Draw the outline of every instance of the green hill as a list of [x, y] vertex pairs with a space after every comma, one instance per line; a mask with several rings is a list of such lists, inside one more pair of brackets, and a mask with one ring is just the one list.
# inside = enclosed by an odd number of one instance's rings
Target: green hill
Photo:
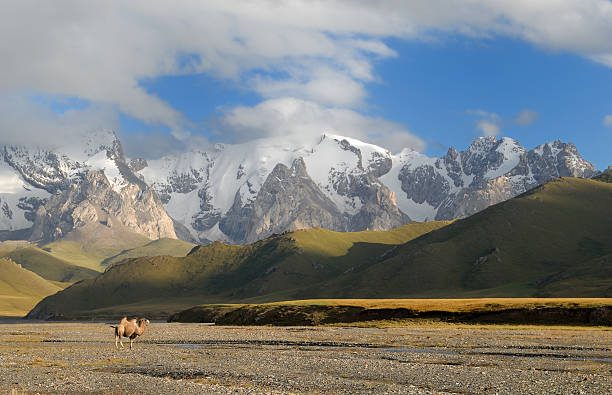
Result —
[[338, 233], [320, 229], [314, 229], [283, 234], [246, 246], [233, 246], [217, 243], [196, 248], [185, 258], [163, 257], [132, 259], [112, 268], [94, 280], [86, 280], [42, 301], [31, 313], [32, 317], [104, 315], [118, 313], [135, 313], [162, 316], [192, 305], [207, 303], [255, 303], [297, 299], [328, 298], [390, 298], [523, 297], [612, 297], [610, 262], [612, 250], [612, 184], [595, 180], [563, 178], [545, 184], [511, 200], [498, 204], [468, 218], [450, 223], [411, 224], [388, 232]]
[[[115, 234], [110, 238], [108, 233], [98, 227], [90, 229], [85, 227], [56, 242], [45, 245], [42, 249], [25, 241], [6, 241], [0, 243], [0, 255], [12, 260], [23, 268], [40, 276], [54, 286], [54, 292], [47, 292], [36, 299], [36, 291], [26, 299], [14, 299], [21, 301], [31, 308], [44, 297], [75, 282], [96, 277], [107, 264], [113, 264], [129, 257], [151, 256], [169, 254], [167, 255], [185, 256], [195, 245], [178, 240], [170, 239], [162, 239], [154, 241], [132, 233], [121, 232], [119, 237]], [[32, 287], [38, 287], [38, 283], [34, 282]], [[19, 314], [27, 313], [19, 309]], [[128, 249], [121, 250], [126, 247], [135, 247]]]
[[23, 240], [19, 240], [17, 241], [4, 241], [0, 242], [0, 257], [4, 256], [16, 250], [17, 249], [26, 247], [32, 245], [27, 241]]
[[43, 249], [56, 257], [75, 265], [84, 267], [101, 272], [105, 268], [101, 263], [106, 259], [115, 256], [127, 250], [146, 245], [151, 240], [139, 234], [123, 229], [112, 229], [97, 223], [90, 223], [76, 230], [73, 230], [60, 240], [42, 246]]
[[320, 282], [377, 261], [392, 249], [405, 242], [432, 230], [445, 226], [448, 222], [414, 223], [386, 232], [367, 232], [340, 233], [322, 229], [303, 230], [275, 236], [247, 246], [227, 245], [219, 242], [195, 248], [188, 256], [181, 258], [167, 256], [131, 259], [111, 268], [94, 280], [88, 280], [72, 286], [56, 297], [43, 301], [34, 315], [42, 317], [63, 315], [68, 317], [111, 314], [118, 311], [160, 316], [206, 301], [241, 300], [251, 298], [258, 300], [287, 299], [306, 285]]
[[0, 258], [0, 316], [23, 316], [43, 298], [58, 291], [62, 288], [47, 281], [34, 273], [23, 268], [17, 264], [7, 259]]
[[[329, 297], [344, 297], [359, 292], [360, 297], [398, 297], [535, 296], [612, 296], [612, 289], [600, 267], [589, 262], [612, 252], [612, 184], [590, 180], [563, 178], [545, 184], [518, 197], [494, 206], [405, 245], [395, 251], [393, 255], [360, 272], [336, 279], [319, 287], [312, 288], [308, 292], [321, 292], [331, 290]], [[587, 291], [583, 288], [571, 288], [563, 291], [552, 286], [563, 277], [566, 285], [581, 282], [588, 276], [599, 277], [606, 279]]]
[[60, 282], [74, 282], [98, 276], [99, 272], [84, 267], [76, 266], [57, 257], [35, 246], [16, 249], [5, 256], [18, 264], [24, 268], [37, 274], [45, 279]]
[[122, 251], [122, 252], [106, 259], [102, 261], [102, 264], [109, 267], [126, 259], [150, 256], [156, 256], [167, 255], [177, 257], [184, 257], [197, 245], [176, 239], [163, 238], [152, 241], [142, 246]]
[[42, 246], [41, 248], [55, 258], [60, 259], [70, 264], [90, 269], [99, 272], [104, 271], [107, 267], [126, 259], [139, 257], [164, 255], [177, 256], [184, 256], [196, 245], [181, 240], [165, 238], [153, 241], [143, 236], [124, 229], [111, 229], [99, 224], [90, 224], [71, 232], [65, 237], [59, 240]]
[[601, 174], [593, 178], [596, 180], [606, 182], [608, 183], [612, 183], [612, 167], [611, 165], [608, 169]]

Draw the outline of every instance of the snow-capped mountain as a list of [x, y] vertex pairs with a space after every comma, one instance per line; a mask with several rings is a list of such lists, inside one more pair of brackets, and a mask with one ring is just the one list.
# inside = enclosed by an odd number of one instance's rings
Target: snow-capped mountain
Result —
[[[212, 149], [167, 156], [156, 160], [126, 159], [116, 136], [111, 130], [86, 134], [68, 145], [49, 150], [20, 147], [4, 147], [0, 171], [0, 230], [14, 230], [32, 226], [41, 205], [66, 206], [57, 195], [71, 196], [75, 207], [79, 205], [76, 192], [65, 192], [91, 178], [86, 176], [93, 170], [105, 176], [111, 189], [120, 197], [128, 187], [136, 185], [143, 191], [153, 189], [172, 220], [179, 237], [203, 242], [221, 240], [236, 243], [250, 242], [278, 232], [318, 226], [341, 231], [355, 231], [369, 229], [388, 229], [414, 220], [418, 221], [464, 217], [521, 193], [554, 177], [563, 176], [590, 177], [594, 172], [593, 166], [581, 157], [573, 144], [557, 142], [543, 144], [528, 152], [513, 139], [478, 138], [467, 150], [459, 152], [452, 147], [442, 158], [434, 158], [406, 149], [395, 155], [383, 148], [346, 137], [326, 134], [310, 141], [290, 137], [258, 140], [232, 145], [217, 144]], [[97, 210], [110, 210], [102, 207], [109, 199], [97, 200]], [[149, 203], [155, 205], [156, 196]]]
[[[211, 152], [192, 152], [148, 162], [148, 166], [139, 172], [147, 183], [160, 194], [170, 215], [183, 224], [200, 240], [223, 240], [237, 242], [250, 242], [276, 232], [300, 228], [319, 226], [341, 231], [371, 229], [386, 229], [408, 223], [410, 219], [397, 208], [393, 192], [380, 182], [378, 177], [389, 171], [392, 162], [390, 153], [382, 148], [355, 140], [333, 135], [323, 135], [314, 141], [297, 143], [291, 140], [267, 139], [236, 145], [218, 145]], [[296, 194], [285, 194], [287, 189], [305, 181], [311, 182], [314, 188], [303, 187], [295, 190]], [[313, 210], [313, 202], [320, 202], [317, 209]], [[273, 211], [263, 210], [263, 206], [267, 207]]]
[[594, 166], [582, 158], [573, 143], [563, 143], [559, 141], [543, 144], [527, 152], [516, 140], [509, 138], [496, 139], [492, 137], [477, 138], [466, 151], [457, 152], [452, 146], [443, 158], [429, 158], [419, 153], [404, 151], [395, 157], [391, 171], [382, 177], [381, 181], [398, 193], [398, 206], [415, 220], [439, 220], [466, 217], [491, 205], [508, 199], [524, 192], [555, 177], [567, 176], [588, 178], [594, 174]]
[[[467, 150], [460, 152], [451, 147], [443, 158], [432, 158], [407, 149], [396, 155], [380, 147], [349, 138], [325, 134], [314, 141], [297, 144], [291, 140], [273, 139], [253, 141], [237, 145], [218, 145], [209, 152], [193, 152], [149, 162], [139, 173], [161, 196], [170, 215], [189, 228], [193, 235], [201, 240], [223, 240], [237, 242], [249, 242], [280, 231], [302, 227], [320, 226], [337, 230], [387, 229], [414, 220], [420, 221], [463, 217], [519, 194], [554, 177], [562, 176], [591, 177], [594, 167], [581, 157], [572, 143], [565, 144], [558, 141], [541, 145], [528, 152], [514, 139], [478, 138]], [[306, 179], [316, 185], [318, 197], [304, 192], [286, 194], [288, 184], [294, 185]], [[313, 211], [313, 205], [318, 207], [306, 222], [300, 210]], [[301, 175], [290, 177], [286, 171], [279, 171], [278, 165]], [[265, 199], [276, 199], [275, 203], [262, 204]], [[270, 188], [274, 181], [278, 182], [273, 192]], [[327, 204], [312, 203], [324, 200]], [[322, 213], [321, 207], [330, 207]]]
[[121, 144], [112, 130], [99, 130], [83, 134], [68, 142], [62, 142], [53, 148], [6, 146], [2, 148], [3, 160], [0, 164], [0, 206], [2, 210], [0, 217], [0, 230], [9, 231], [32, 228], [31, 236], [33, 240], [52, 240], [62, 237], [72, 230], [92, 222], [103, 223], [107, 226], [125, 227], [130, 230], [152, 238], [167, 237], [176, 237], [172, 220], [166, 213], [158, 197], [131, 169], [124, 156]]

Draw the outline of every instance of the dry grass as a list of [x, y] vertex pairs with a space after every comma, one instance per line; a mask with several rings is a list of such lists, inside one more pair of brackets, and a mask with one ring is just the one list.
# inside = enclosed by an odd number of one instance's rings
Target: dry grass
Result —
[[606, 306], [612, 306], [612, 298], [476, 298], [472, 299], [317, 299], [274, 302], [266, 305], [317, 305], [362, 307], [370, 309], [377, 308], [404, 308], [420, 312], [435, 311], [460, 312], [481, 311], [490, 311], [521, 308], [561, 307], [580, 308]]
[[326, 324], [322, 326], [335, 327], [346, 327], [369, 328], [385, 329], [386, 328], [427, 328], [438, 329], [501, 330], [547, 330], [570, 331], [591, 331], [595, 330], [608, 331], [612, 331], [612, 327], [606, 326], [580, 325], [525, 324], [497, 323], [470, 323], [452, 322], [435, 319], [423, 319], [417, 318], [415, 319], [381, 320]]

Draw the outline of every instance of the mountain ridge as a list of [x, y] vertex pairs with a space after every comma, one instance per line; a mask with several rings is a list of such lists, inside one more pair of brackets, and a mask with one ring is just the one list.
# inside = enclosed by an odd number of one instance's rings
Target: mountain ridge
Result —
[[[517, 195], [543, 182], [559, 176], [591, 177], [594, 173], [593, 166], [582, 158], [573, 144], [559, 141], [543, 144], [527, 152], [513, 139], [478, 138], [463, 152], [450, 147], [445, 156], [433, 159], [407, 148], [395, 155], [383, 148], [346, 137], [326, 133], [315, 139], [296, 141], [291, 137], [257, 140], [243, 144], [228, 145], [218, 144], [206, 151], [197, 150], [152, 160], [125, 157], [121, 143], [113, 131], [104, 130], [88, 133], [67, 145], [50, 149], [5, 146], [0, 164], [0, 176], [7, 181], [0, 192], [0, 232], [30, 233], [31, 240], [52, 241], [86, 223], [115, 224], [127, 227], [150, 238], [169, 237], [204, 243], [220, 240], [233, 243], [249, 243], [281, 231], [321, 226], [338, 231], [385, 230], [413, 221], [462, 218]], [[92, 185], [105, 185], [103, 193]], [[294, 195], [308, 189], [304, 196]], [[110, 198], [101, 199], [102, 193]]]
[[[218, 303], [256, 303], [298, 299], [510, 297], [612, 297], [612, 280], [608, 274], [612, 254], [611, 217], [607, 214], [612, 203], [612, 183], [574, 178], [561, 178], [546, 183], [519, 196], [493, 206], [467, 218], [448, 223], [414, 223], [389, 231], [346, 233], [317, 228], [286, 233], [243, 246], [215, 243], [194, 248], [185, 258], [153, 257], [128, 260], [93, 280], [86, 280], [42, 301], [29, 315], [35, 318], [76, 315], [128, 312], [123, 293], [140, 296], [131, 300], [132, 306], [159, 314], [187, 304]], [[114, 300], [100, 301], [100, 294], [114, 295]], [[398, 240], [396, 232], [403, 233], [404, 240]], [[418, 232], [410, 233], [416, 227]]]

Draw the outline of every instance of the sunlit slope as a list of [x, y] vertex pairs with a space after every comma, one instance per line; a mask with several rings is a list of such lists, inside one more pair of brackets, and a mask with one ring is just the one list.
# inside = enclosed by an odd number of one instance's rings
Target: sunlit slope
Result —
[[609, 183], [612, 183], [612, 166], [607, 169], [606, 171], [599, 175], [593, 178], [596, 180]]
[[202, 300], [209, 301], [241, 300], [251, 298], [266, 300], [287, 299], [303, 288], [338, 276], [357, 267], [370, 265], [391, 249], [415, 237], [443, 226], [448, 222], [414, 223], [386, 232], [367, 232], [341, 233], [318, 229], [303, 230], [272, 237], [247, 246], [229, 245], [218, 242], [194, 249], [187, 257], [179, 258], [167, 256], [131, 259], [113, 267], [97, 278], [76, 284], [57, 295], [42, 302], [33, 315], [44, 317], [51, 315], [75, 316], [99, 309], [129, 311], [127, 304], [138, 304], [134, 309], [156, 311], [155, 306], [167, 306], [175, 300], [174, 309], [188, 307]]
[[106, 259], [121, 253], [122, 251], [142, 246], [150, 242], [151, 240], [139, 234], [121, 228], [117, 229], [111, 229], [106, 226], [96, 223], [90, 223], [76, 230], [73, 230], [60, 240], [44, 245], [43, 248], [51, 254], [72, 264], [99, 271], [105, 270], [101, 262]]
[[95, 277], [99, 272], [79, 266], [74, 265], [51, 254], [35, 246], [16, 249], [12, 252], [6, 255], [6, 257], [21, 265], [24, 268], [37, 274], [45, 279], [60, 282], [73, 282]]
[[471, 217], [448, 224], [413, 224], [388, 232], [339, 233], [318, 229], [305, 230], [275, 236], [247, 246], [231, 246], [219, 243], [196, 248], [185, 258], [163, 257], [133, 259], [115, 267], [95, 279], [82, 282], [45, 300], [31, 314], [40, 318], [59, 315], [74, 316], [87, 312], [154, 311], [163, 304], [165, 309], [178, 308], [189, 303], [264, 302], [297, 299], [327, 298], [518, 297], [611, 297], [609, 256], [612, 252], [612, 184], [594, 180], [563, 178], [550, 182], [516, 198], [489, 208]]
[[125, 250], [118, 254], [108, 258], [101, 263], [106, 266], [111, 266], [126, 259], [150, 256], [156, 256], [167, 255], [177, 257], [182, 257], [187, 255], [196, 245], [196, 244], [191, 243], [176, 239], [164, 238], [152, 241], [142, 246], [136, 247], [131, 249]]
[[[404, 245], [387, 258], [359, 273], [350, 273], [311, 291], [316, 292], [331, 290], [329, 296], [393, 297], [430, 296], [440, 297], [465, 296], [612, 296], [608, 266], [592, 263], [612, 252], [612, 184], [584, 179], [563, 178], [545, 184], [523, 195], [492, 207]], [[587, 288], [589, 277], [601, 280]], [[565, 287], [553, 287], [562, 280]]]
[[31, 245], [28, 241], [22, 240], [15, 240], [17, 241], [9, 240], [11, 241], [6, 241], [0, 242], [0, 257], [4, 256], [16, 250], [17, 249], [26, 247]]
[[23, 268], [17, 264], [7, 259], [0, 259], [0, 316], [24, 316], [39, 300], [60, 290], [61, 288], [47, 281], [34, 273]]

